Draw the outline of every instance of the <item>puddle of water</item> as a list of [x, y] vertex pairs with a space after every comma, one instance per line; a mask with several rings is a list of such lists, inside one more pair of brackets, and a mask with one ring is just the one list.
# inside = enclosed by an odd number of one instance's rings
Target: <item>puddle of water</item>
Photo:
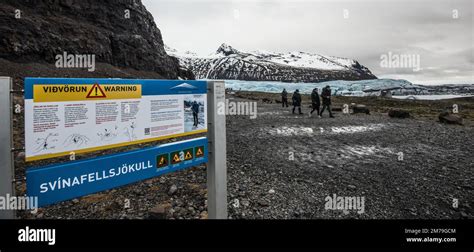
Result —
[[269, 133], [273, 135], [290, 136], [296, 135], [301, 136], [308, 136], [313, 135], [314, 132], [312, 128], [308, 127], [290, 127], [282, 126], [284, 127], [273, 128], [269, 130]]
[[370, 125], [362, 126], [353, 126], [335, 127], [331, 127], [331, 132], [337, 134], [348, 134], [364, 132], [371, 131], [377, 131], [382, 129], [385, 125], [383, 124], [368, 124]]
[[280, 112], [259, 112], [258, 115], [279, 115], [283, 113]]
[[345, 146], [337, 151], [341, 153], [343, 157], [350, 158], [354, 156], [362, 157], [363, 156], [385, 156], [389, 154], [395, 154], [393, 150], [390, 148], [383, 148], [376, 146], [362, 146], [360, 145], [356, 146]]
[[316, 133], [327, 134], [325, 133], [336, 134], [350, 134], [363, 132], [376, 131], [381, 130], [386, 125], [382, 124], [370, 124], [363, 126], [350, 126], [336, 127], [324, 128], [320, 127], [314, 129], [310, 127], [294, 126], [291, 127], [285, 126], [274, 128], [267, 129], [271, 135], [286, 136], [291, 136], [295, 135], [302, 136], [311, 136]]

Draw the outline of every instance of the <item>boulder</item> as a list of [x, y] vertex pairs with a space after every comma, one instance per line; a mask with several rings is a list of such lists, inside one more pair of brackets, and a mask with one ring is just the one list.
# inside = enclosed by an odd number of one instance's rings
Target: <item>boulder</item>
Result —
[[382, 90], [381, 93], [381, 97], [390, 98], [392, 97], [392, 94], [390, 90]]
[[354, 114], [361, 113], [370, 114], [370, 110], [364, 105], [360, 104], [358, 104], [352, 107], [353, 113]]
[[463, 125], [463, 120], [461, 117], [461, 116], [447, 112], [443, 112], [438, 116], [440, 123], [452, 124]]
[[408, 111], [400, 109], [390, 109], [388, 113], [388, 116], [392, 118], [408, 118], [410, 117], [410, 113]]

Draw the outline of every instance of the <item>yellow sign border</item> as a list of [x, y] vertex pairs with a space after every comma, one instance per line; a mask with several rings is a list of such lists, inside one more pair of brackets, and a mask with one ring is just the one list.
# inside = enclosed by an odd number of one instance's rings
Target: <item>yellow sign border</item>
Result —
[[[33, 87], [33, 97], [32, 99], [34, 103], [42, 103], [65, 102], [72, 102], [117, 100], [139, 99], [143, 97], [143, 90], [141, 84], [99, 84], [97, 83], [93, 85], [87, 84], [38, 84]], [[44, 89], [46, 87], [61, 87], [63, 88], [68, 87], [73, 89], [79, 87], [87, 89], [83, 92], [60, 92], [56, 93], [50, 92], [45, 92]], [[112, 88], [117, 86], [124, 87], [136, 87], [136, 91], [105, 91], [108, 87]], [[101, 92], [106, 97], [88, 97], [88, 96], [97, 84]]]
[[78, 154], [96, 151], [109, 149], [137, 144], [168, 139], [172, 138], [188, 136], [203, 133], [205, 133], [209, 130], [205, 129], [204, 130], [200, 130], [165, 136], [154, 138], [140, 140], [129, 142], [114, 144], [102, 146], [88, 148], [75, 151], [69, 151], [57, 153], [48, 154], [40, 155], [32, 157], [25, 157], [26, 162], [36, 161], [41, 160], [70, 155], [71, 152]]

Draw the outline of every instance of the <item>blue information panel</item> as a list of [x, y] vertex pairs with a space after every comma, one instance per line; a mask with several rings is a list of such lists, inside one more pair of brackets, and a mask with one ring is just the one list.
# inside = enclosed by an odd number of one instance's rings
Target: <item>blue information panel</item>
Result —
[[199, 138], [142, 149], [93, 159], [88, 159], [43, 167], [39, 167], [31, 168], [26, 171], [27, 187], [27, 195], [31, 197], [38, 196], [38, 205], [39, 207], [110, 189], [150, 178], [201, 164], [208, 162], [207, 139], [206, 137]]

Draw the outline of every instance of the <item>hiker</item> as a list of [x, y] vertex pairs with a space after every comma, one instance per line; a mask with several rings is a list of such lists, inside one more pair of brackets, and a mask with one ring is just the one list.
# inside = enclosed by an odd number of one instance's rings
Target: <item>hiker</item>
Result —
[[331, 90], [329, 85], [328, 85], [324, 88], [323, 89], [321, 94], [323, 107], [319, 115], [322, 116], [323, 113], [326, 108], [327, 108], [330, 116], [330, 118], [334, 118], [330, 107], [331, 105]]
[[282, 98], [282, 107], [285, 107], [285, 103], [287, 108], [288, 106], [288, 102], [287, 97], [288, 93], [287, 92], [285, 88], [281, 94]]
[[310, 117], [314, 111], [317, 110], [317, 113], [318, 117], [322, 117], [320, 115], [320, 100], [317, 88], [314, 88], [311, 94], [312, 106], [312, 110], [309, 114]]
[[193, 126], [196, 127], [197, 127], [199, 123], [198, 118], [199, 108], [199, 104], [195, 101], [194, 101], [191, 108], [193, 113], [193, 118], [194, 122]]
[[298, 107], [299, 114], [304, 114], [301, 111], [301, 103], [302, 99], [298, 89], [294, 92], [292, 97], [293, 107], [292, 113], [295, 114], [295, 108]]

